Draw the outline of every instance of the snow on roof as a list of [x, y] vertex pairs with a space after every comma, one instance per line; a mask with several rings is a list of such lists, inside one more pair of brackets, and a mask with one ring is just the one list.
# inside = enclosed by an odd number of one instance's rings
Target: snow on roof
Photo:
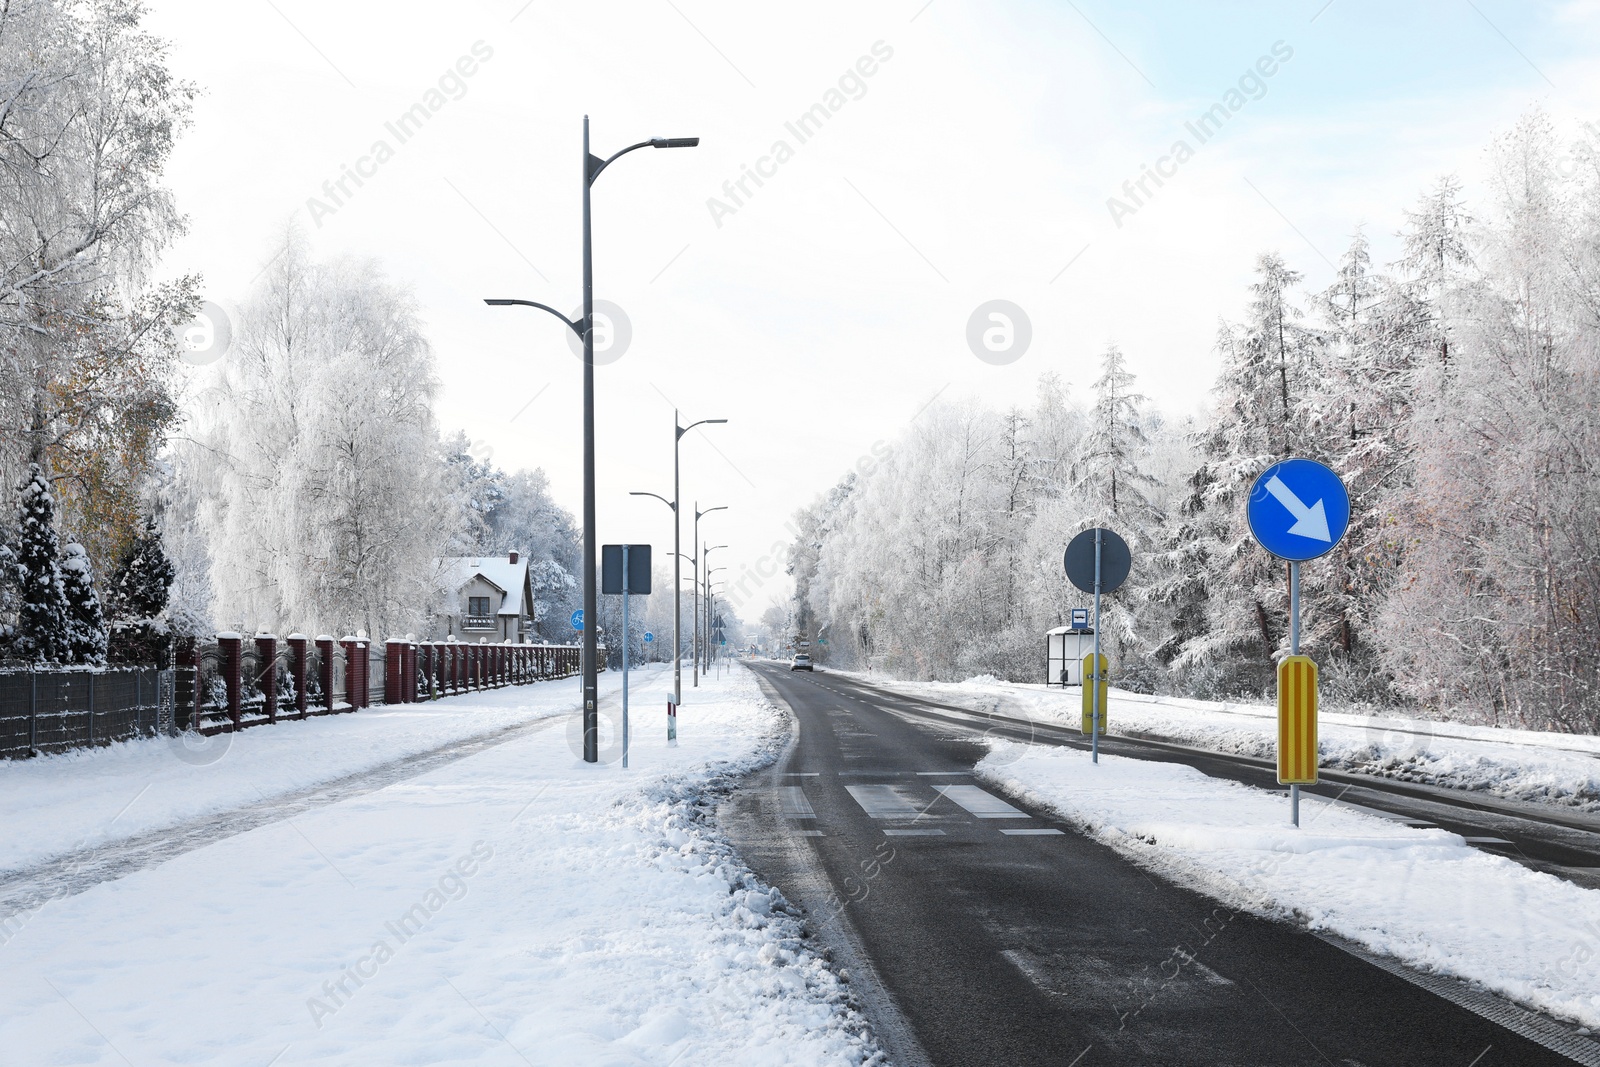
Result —
[[526, 581], [528, 562], [526, 555], [519, 553], [518, 563], [510, 563], [506, 555], [444, 558], [439, 561], [441, 569], [441, 580], [447, 592], [456, 593], [476, 577], [481, 577], [506, 594], [498, 612], [499, 615], [521, 615], [523, 610], [522, 599]]

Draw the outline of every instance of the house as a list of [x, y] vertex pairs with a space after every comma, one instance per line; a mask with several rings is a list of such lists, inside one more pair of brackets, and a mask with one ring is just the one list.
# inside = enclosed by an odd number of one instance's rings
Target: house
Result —
[[533, 602], [528, 563], [516, 550], [503, 557], [476, 556], [439, 559], [444, 606], [440, 636], [453, 636], [459, 641], [476, 643], [480, 641], [526, 643], [532, 641], [534, 635]]

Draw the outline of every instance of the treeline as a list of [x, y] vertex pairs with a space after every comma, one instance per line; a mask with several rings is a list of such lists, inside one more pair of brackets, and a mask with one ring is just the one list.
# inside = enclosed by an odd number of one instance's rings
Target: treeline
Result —
[[157, 277], [163, 253], [190, 226], [162, 181], [167, 159], [190, 120], [195, 87], [173, 76], [166, 42], [141, 27], [147, 13], [137, 0], [10, 0], [0, 10], [0, 487], [0, 662], [96, 664], [121, 656], [147, 662], [161, 659], [171, 636], [229, 629], [427, 634], [454, 591], [438, 587], [439, 557], [520, 550], [533, 562], [536, 608], [550, 637], [565, 640], [581, 564], [571, 516], [553, 503], [542, 471], [504, 472], [475, 451], [463, 434], [441, 434], [431, 411], [439, 389], [432, 352], [411, 294], [365, 261], [316, 262], [298, 235], [288, 233], [231, 329], [233, 344], [221, 361], [199, 371], [185, 364], [179, 332], [201, 308], [199, 276]]
[[1219, 324], [1213, 410], [1203, 423], [1171, 420], [1144, 403], [1122, 352], [1108, 349], [1092, 394], [1079, 404], [1048, 374], [1032, 407], [999, 412], [973, 404], [930, 408], [907, 429], [889, 459], [864, 475], [853, 473], [801, 514], [791, 560], [797, 628], [812, 638], [825, 627], [833, 659], [926, 678], [982, 674], [1041, 680], [1044, 633], [1084, 599], [1064, 582], [1060, 554], [1074, 533], [1097, 524], [1120, 530], [1135, 550], [1134, 576], [1111, 600], [1106, 632], [1121, 685], [1213, 697], [1266, 693], [1288, 641], [1286, 568], [1255, 545], [1244, 522], [1244, 494], [1262, 469], [1288, 454], [1320, 459], [1339, 472], [1352, 492], [1352, 526], [1335, 552], [1303, 568], [1304, 649], [1321, 663], [1325, 695], [1347, 703], [1405, 705], [1452, 717], [1592, 733], [1600, 724], [1600, 274], [1600, 139], [1590, 128], [1571, 141], [1535, 112], [1492, 146], [1485, 195], [1469, 204], [1457, 179], [1444, 177], [1403, 216], [1400, 259], [1379, 268], [1359, 231], [1340, 258], [1332, 286], [1315, 293], [1278, 253], [1259, 257], [1244, 320]]

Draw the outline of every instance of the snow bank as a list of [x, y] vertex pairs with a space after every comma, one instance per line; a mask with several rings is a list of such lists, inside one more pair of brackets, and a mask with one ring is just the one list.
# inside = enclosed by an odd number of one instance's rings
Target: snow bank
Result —
[[[1600, 737], [1484, 727], [1394, 716], [1370, 716], [1319, 712], [1319, 753], [1323, 767], [1459, 789], [1480, 791], [1508, 799], [1555, 804], [1600, 813]], [[1268, 705], [1150, 696], [1113, 689], [1109, 696], [1109, 733], [1168, 740], [1206, 749], [1272, 759], [1276, 750], [1276, 709]], [[946, 702], [1078, 726], [1081, 722], [1081, 691], [999, 681], [986, 676], [959, 683], [887, 683]], [[887, 684], [880, 675], [852, 675], [873, 684]]]
[[1300, 830], [1289, 825], [1286, 796], [1209, 777], [1190, 767], [1103, 755], [1097, 767], [1079, 750], [1000, 741], [976, 768], [981, 777], [1062, 815], [1114, 848], [1236, 908], [1302, 923], [1312, 930], [1332, 933], [1425, 971], [1465, 979], [1541, 1011], [1600, 1028], [1600, 894], [1473, 848], [1456, 835], [1437, 829], [1416, 829], [1303, 796]]
[[782, 896], [753, 878], [709, 820], [718, 798], [735, 777], [772, 758], [788, 735], [787, 724], [742, 668], [693, 690], [679, 717], [680, 745], [667, 748], [660, 700], [637, 701], [632, 769], [582, 764], [558, 723], [416, 777], [188, 852], [158, 866], [47, 904], [0, 948], [0, 1046], [29, 1063], [401, 1064], [490, 1063], [648, 1065], [727, 1063], [747, 1066], [880, 1063], [839, 978], [812, 953]]

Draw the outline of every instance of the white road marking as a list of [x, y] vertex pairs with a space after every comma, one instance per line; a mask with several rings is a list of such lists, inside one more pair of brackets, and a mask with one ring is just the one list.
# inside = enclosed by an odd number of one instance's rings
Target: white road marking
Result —
[[802, 829], [795, 832], [797, 836], [808, 837], [822, 837], [826, 836], [823, 831], [812, 829]]
[[923, 815], [925, 810], [904, 793], [903, 787], [890, 784], [846, 785], [847, 790], [869, 817], [877, 819], [913, 819]]
[[883, 831], [886, 836], [944, 836], [945, 831], [937, 828], [923, 829], [894, 829], [890, 828]]
[[812, 819], [816, 818], [814, 810], [806, 797], [802, 787], [798, 786], [779, 786], [781, 810], [781, 816], [785, 818]]
[[1019, 836], [1063, 835], [1063, 831], [1053, 828], [1019, 828], [1007, 829], [1003, 828], [999, 831], [1004, 835]]
[[936, 787], [942, 794], [978, 818], [1029, 818], [1032, 817], [1001, 799], [976, 786], [968, 785], [944, 785]]
[[820, 772], [784, 772], [784, 776], [805, 777], [810, 777], [819, 776]]
[[1510, 841], [1494, 837], [1465, 837], [1464, 839], [1467, 843], [1475, 845], [1512, 845]]
[[967, 771], [926, 771], [924, 772], [915, 772], [919, 776], [925, 776], [929, 777], [942, 776], [968, 776], [973, 772]]

